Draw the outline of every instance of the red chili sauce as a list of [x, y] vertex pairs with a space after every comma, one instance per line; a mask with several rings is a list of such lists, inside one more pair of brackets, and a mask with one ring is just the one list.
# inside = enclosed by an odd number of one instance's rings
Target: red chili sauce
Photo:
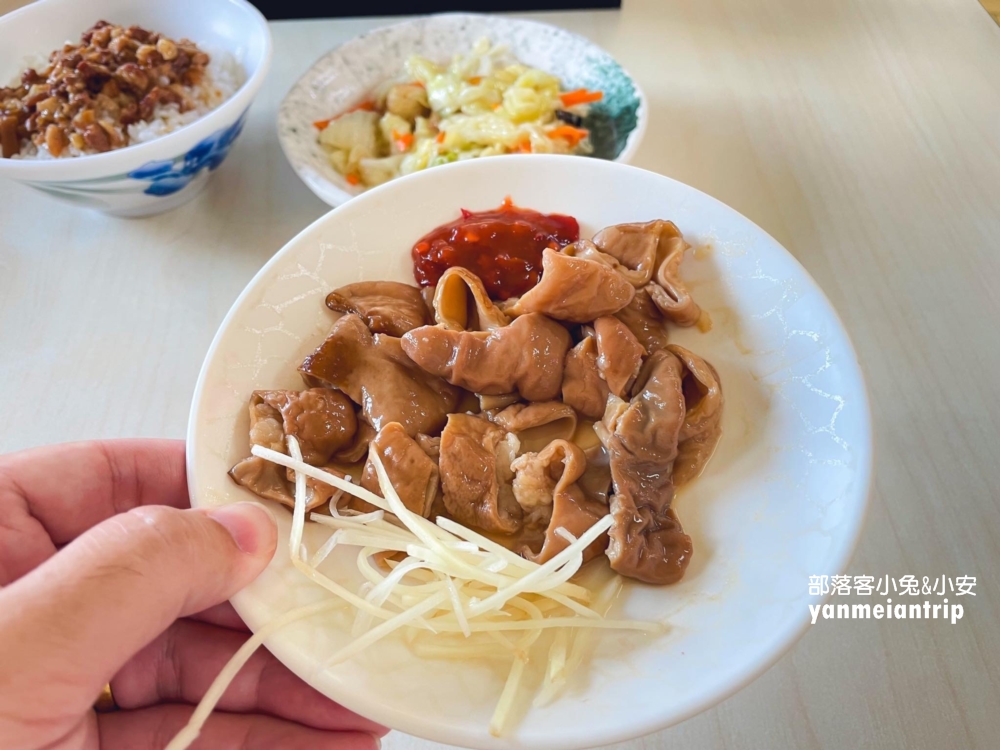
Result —
[[514, 206], [509, 196], [498, 209], [473, 213], [462, 208], [462, 217], [454, 222], [436, 228], [417, 242], [412, 249], [415, 279], [421, 287], [434, 286], [446, 270], [453, 266], [464, 267], [479, 276], [491, 298], [501, 300], [523, 295], [540, 281], [542, 253], [545, 248], [558, 249], [579, 239], [579, 224], [574, 217], [556, 214], [548, 215]]

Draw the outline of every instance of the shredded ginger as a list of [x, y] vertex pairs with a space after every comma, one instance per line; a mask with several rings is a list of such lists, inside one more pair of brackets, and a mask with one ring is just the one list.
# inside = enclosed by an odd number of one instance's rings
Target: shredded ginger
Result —
[[[433, 522], [407, 510], [388, 478], [377, 453], [371, 453], [383, 497], [304, 462], [296, 439], [288, 436], [289, 455], [255, 445], [251, 453], [295, 472], [295, 500], [290, 538], [291, 563], [306, 576], [336, 597], [285, 613], [262, 628], [248, 640], [215, 679], [186, 725], [165, 750], [186, 750], [195, 739], [232, 679], [264, 640], [286, 625], [346, 606], [356, 609], [351, 641], [324, 661], [323, 668], [334, 668], [397, 630], [417, 657], [461, 660], [482, 659], [509, 661], [509, 673], [488, 727], [492, 735], [504, 734], [523, 687], [523, 679], [531, 648], [545, 630], [554, 630], [543, 682], [534, 703], [541, 706], [557, 699], [591, 647], [590, 633], [602, 628], [662, 633], [662, 623], [607, 619], [604, 614], [621, 585], [617, 577], [603, 590], [596, 593], [570, 580], [582, 565], [583, 551], [610, 527], [611, 515], [605, 516], [578, 538], [563, 529], [556, 530], [570, 545], [543, 565], [530, 562], [472, 530], [443, 517]], [[329, 515], [306, 513], [306, 477], [331, 486], [375, 506], [377, 511], [351, 515], [340, 512], [332, 500]], [[336, 547], [358, 547], [357, 567], [365, 582], [355, 592], [316, 569]], [[302, 539], [307, 519], [330, 529], [330, 535], [310, 558]], [[371, 560], [385, 554], [405, 554], [401, 561], [388, 560], [389, 573]]]

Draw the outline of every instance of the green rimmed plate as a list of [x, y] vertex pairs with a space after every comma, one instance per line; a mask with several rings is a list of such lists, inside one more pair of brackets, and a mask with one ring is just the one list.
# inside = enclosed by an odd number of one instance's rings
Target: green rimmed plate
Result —
[[552, 25], [506, 17], [469, 14], [443, 14], [412, 20], [381, 28], [355, 38], [325, 54], [303, 75], [286, 96], [278, 113], [278, 133], [283, 151], [298, 175], [319, 198], [335, 207], [364, 191], [364, 187], [350, 185], [329, 163], [318, 141], [313, 122], [329, 118], [364, 100], [370, 91], [386, 80], [399, 76], [409, 55], [416, 54], [444, 63], [459, 53], [468, 53], [479, 39], [487, 37], [495, 44], [505, 45], [520, 62], [558, 76], [566, 90], [584, 88], [603, 91], [604, 99], [592, 107], [586, 121], [594, 147], [593, 158], [629, 163], [638, 148], [649, 116], [644, 94], [633, 79], [611, 55], [587, 39]]

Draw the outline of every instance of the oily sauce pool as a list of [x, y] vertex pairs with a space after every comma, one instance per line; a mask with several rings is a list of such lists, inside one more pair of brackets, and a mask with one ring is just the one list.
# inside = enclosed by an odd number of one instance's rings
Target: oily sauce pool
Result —
[[515, 207], [509, 196], [498, 209], [473, 213], [462, 208], [462, 218], [433, 230], [418, 241], [412, 249], [415, 279], [421, 287], [434, 286], [449, 267], [458, 266], [468, 269], [480, 277], [491, 299], [502, 300], [522, 295], [536, 285], [540, 279], [542, 253], [545, 248], [558, 249], [579, 239], [579, 225], [576, 219], [567, 215], [549, 214]]

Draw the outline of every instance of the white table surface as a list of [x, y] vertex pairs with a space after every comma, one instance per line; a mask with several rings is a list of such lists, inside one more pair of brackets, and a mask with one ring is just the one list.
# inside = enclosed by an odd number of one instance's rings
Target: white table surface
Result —
[[[1000, 738], [1000, 458], [1000, 30], [974, 0], [669, 0], [625, 0], [624, 11], [532, 15], [588, 36], [609, 50], [636, 76], [650, 98], [652, 123], [635, 163], [702, 188], [752, 218], [796, 255], [829, 295], [853, 337], [871, 389], [877, 437], [874, 495], [865, 533], [849, 573], [978, 576], [977, 598], [967, 597], [963, 622], [839, 621], [818, 624], [768, 673], [730, 700], [668, 731], [619, 746], [631, 750], [672, 747], [754, 749], [999, 747]], [[327, 210], [294, 176], [279, 150], [274, 127], [277, 105], [294, 80], [326, 49], [390, 19], [274, 23], [275, 63], [243, 135], [201, 199], [168, 215], [145, 220], [119, 220], [64, 206], [14, 184], [0, 182], [0, 451], [77, 438], [184, 435], [191, 392], [205, 351], [226, 310], [255, 271], [293, 235]], [[388, 750], [430, 749], [432, 744], [393, 734], [384, 743]], [[20, 0], [0, 0], [1, 13]]]

